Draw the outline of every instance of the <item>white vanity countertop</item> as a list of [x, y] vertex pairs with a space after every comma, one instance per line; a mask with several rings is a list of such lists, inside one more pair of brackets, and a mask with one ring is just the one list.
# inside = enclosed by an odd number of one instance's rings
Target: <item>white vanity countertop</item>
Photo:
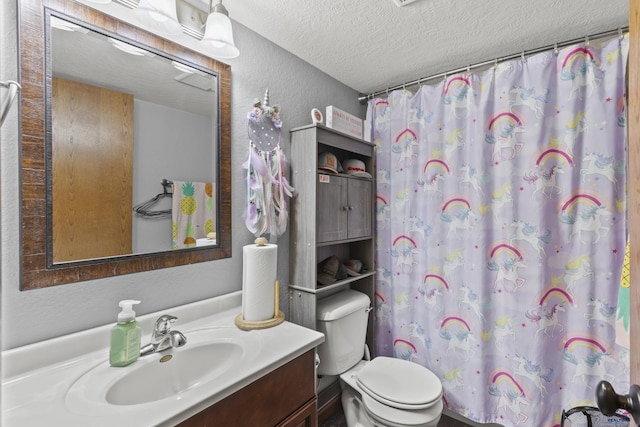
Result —
[[[78, 411], [71, 408], [67, 400], [67, 392], [79, 378], [95, 367], [108, 362], [110, 332], [113, 325], [108, 325], [2, 352], [2, 414], [0, 424], [4, 427], [18, 427], [42, 425], [71, 427], [128, 426], [133, 427], [175, 425], [230, 395], [259, 378], [292, 360], [323, 342], [323, 334], [285, 321], [280, 325], [263, 330], [241, 331], [262, 342], [259, 357], [251, 357], [251, 363], [235, 367], [210, 383], [202, 384], [179, 394], [158, 401], [136, 405], [107, 405], [95, 411], [86, 410]], [[241, 291], [226, 295], [137, 317], [142, 329], [142, 345], [148, 342], [156, 318], [165, 313], [178, 317], [172, 329], [184, 332], [188, 343], [189, 331], [205, 328], [234, 327], [234, 319], [241, 311]], [[114, 320], [117, 314], [118, 307], [114, 307]]]

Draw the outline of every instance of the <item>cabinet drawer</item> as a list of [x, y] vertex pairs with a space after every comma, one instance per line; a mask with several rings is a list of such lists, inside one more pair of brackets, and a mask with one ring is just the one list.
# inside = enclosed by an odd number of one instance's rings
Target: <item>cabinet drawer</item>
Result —
[[279, 424], [311, 400], [315, 400], [315, 381], [314, 350], [310, 350], [292, 361], [259, 379], [228, 397], [197, 414], [177, 426], [184, 427], [223, 426], [246, 427], [263, 427], [275, 426]]

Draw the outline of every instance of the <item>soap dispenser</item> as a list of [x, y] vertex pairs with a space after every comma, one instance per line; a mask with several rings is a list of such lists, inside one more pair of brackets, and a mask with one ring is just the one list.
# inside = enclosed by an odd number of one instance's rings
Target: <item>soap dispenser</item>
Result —
[[122, 310], [117, 317], [117, 323], [113, 328], [111, 333], [110, 348], [110, 365], [116, 367], [126, 366], [132, 363], [138, 359], [140, 355], [141, 331], [140, 327], [135, 319], [135, 313], [132, 306], [141, 302], [136, 300], [123, 300], [118, 303]]

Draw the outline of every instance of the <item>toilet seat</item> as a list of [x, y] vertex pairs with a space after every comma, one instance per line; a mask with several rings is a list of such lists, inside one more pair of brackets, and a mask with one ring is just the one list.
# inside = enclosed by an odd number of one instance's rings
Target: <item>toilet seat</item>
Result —
[[[381, 356], [375, 358], [367, 363], [356, 373], [356, 382], [363, 393], [363, 397], [366, 402], [370, 398], [382, 404], [395, 408], [409, 410], [417, 410], [426, 409], [441, 401], [442, 393], [442, 384], [436, 375], [425, 367], [409, 361]], [[371, 410], [379, 406], [372, 403]]]
[[426, 409], [408, 410], [395, 408], [384, 404], [372, 398], [364, 392], [361, 396], [365, 409], [369, 416], [385, 426], [400, 426], [404, 427], [415, 426], [423, 426], [438, 421], [441, 416], [443, 409], [442, 399], [439, 399]]

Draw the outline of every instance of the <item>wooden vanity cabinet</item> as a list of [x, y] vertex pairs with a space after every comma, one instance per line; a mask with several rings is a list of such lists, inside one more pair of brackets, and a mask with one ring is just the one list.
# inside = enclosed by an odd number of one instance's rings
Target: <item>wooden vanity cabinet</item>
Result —
[[317, 427], [317, 403], [315, 387], [315, 348], [271, 372], [224, 399], [179, 424], [180, 427], [202, 427], [206, 426], [235, 427]]

